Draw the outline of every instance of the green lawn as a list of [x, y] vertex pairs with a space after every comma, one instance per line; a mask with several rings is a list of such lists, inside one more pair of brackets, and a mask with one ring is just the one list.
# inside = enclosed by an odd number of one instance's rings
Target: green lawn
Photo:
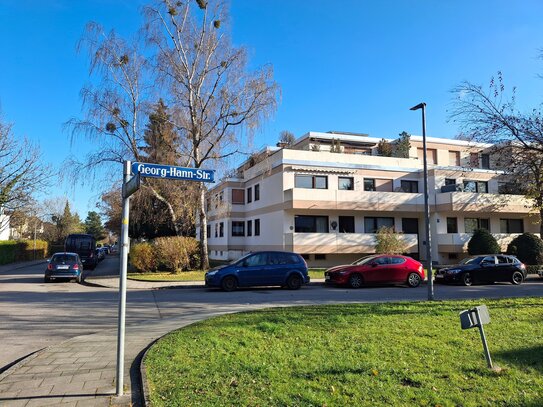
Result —
[[[381, 304], [358, 304], [269, 309], [261, 311], [221, 316], [176, 331], [159, 340], [150, 350], [145, 362], [153, 406], [473, 406], [543, 406], [543, 298], [520, 299]], [[499, 372], [487, 370], [478, 329], [461, 331], [458, 314], [460, 310], [486, 302], [492, 321], [485, 328], [493, 361], [503, 369]]]
[[[204, 281], [205, 272], [201, 271], [187, 271], [189, 272], [173, 273], [166, 272], [144, 273], [128, 273], [128, 278], [133, 280], [146, 281]], [[324, 269], [309, 269], [309, 275], [311, 279], [324, 279]]]

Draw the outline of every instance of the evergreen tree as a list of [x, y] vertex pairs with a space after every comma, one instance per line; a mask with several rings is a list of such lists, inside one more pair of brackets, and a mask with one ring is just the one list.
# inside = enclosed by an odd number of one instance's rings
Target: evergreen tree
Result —
[[378, 144], [377, 149], [378, 154], [381, 156], [385, 156], [389, 157], [392, 156], [393, 148], [392, 150], [392, 145], [387, 140], [383, 139], [381, 139]]
[[411, 145], [410, 142], [410, 136], [407, 132], [403, 131], [403, 132], [399, 134], [399, 138], [397, 139], [395, 143], [394, 154], [395, 157], [404, 158], [409, 158], [409, 153]]
[[85, 232], [94, 236], [96, 240], [100, 240], [104, 239], [106, 235], [100, 216], [97, 212], [93, 211], [89, 211], [84, 223], [85, 223]]
[[73, 214], [71, 213], [70, 206], [68, 200], [66, 202], [62, 216], [54, 216], [53, 219], [56, 225], [57, 233], [56, 237], [58, 242], [62, 242], [67, 235], [74, 233], [78, 233], [83, 230], [82, 226], [81, 221], [77, 213]]
[[470, 255], [487, 254], [496, 254], [501, 252], [501, 248], [494, 236], [486, 229], [478, 229], [474, 231], [472, 238], [468, 241], [468, 252]]
[[175, 130], [173, 125], [167, 108], [162, 99], [156, 104], [154, 111], [149, 116], [149, 121], [144, 132], [144, 141], [146, 145], [141, 148], [146, 162], [163, 164], [178, 165], [177, 151], [179, 151], [179, 136]]

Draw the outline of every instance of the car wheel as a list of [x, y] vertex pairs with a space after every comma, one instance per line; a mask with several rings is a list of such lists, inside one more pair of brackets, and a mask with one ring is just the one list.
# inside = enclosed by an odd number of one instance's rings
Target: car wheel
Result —
[[419, 286], [422, 280], [419, 274], [415, 273], [411, 273], [408, 275], [407, 282], [408, 286], [414, 288]]
[[515, 285], [519, 285], [523, 282], [524, 278], [523, 274], [521, 272], [517, 271], [516, 271], [512, 274], [511, 279], [512, 283]]
[[363, 283], [363, 279], [361, 275], [359, 274], [354, 274], [350, 276], [349, 281], [349, 286], [352, 288], [356, 289], [362, 287]]
[[49, 277], [44, 277], [44, 283], [49, 283], [51, 281]]
[[302, 280], [299, 275], [291, 275], [287, 280], [286, 285], [288, 289], [292, 290], [299, 289], [302, 285]]
[[233, 291], [237, 289], [238, 283], [236, 278], [232, 276], [226, 276], [221, 282], [221, 287], [223, 290], [228, 292]]
[[465, 273], [462, 277], [462, 284], [465, 286], [471, 286], [472, 284], [472, 279], [470, 273]]
[[76, 279], [76, 282], [80, 284], [81, 284], [83, 280], [82, 273], [80, 273]]

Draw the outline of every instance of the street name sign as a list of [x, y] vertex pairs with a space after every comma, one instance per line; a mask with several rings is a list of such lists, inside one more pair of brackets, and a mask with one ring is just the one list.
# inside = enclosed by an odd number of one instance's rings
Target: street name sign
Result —
[[214, 170], [208, 170], [196, 168], [181, 167], [168, 165], [134, 162], [131, 168], [133, 174], [139, 174], [140, 176], [167, 179], [189, 180], [190, 181], [207, 182], [214, 183]]
[[123, 198], [127, 198], [130, 196], [140, 188], [141, 182], [141, 178], [140, 174], [136, 174], [127, 182], [123, 184], [122, 193]]

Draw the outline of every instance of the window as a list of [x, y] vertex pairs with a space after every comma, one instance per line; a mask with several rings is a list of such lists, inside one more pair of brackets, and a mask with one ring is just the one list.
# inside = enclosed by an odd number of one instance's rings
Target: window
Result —
[[326, 260], [326, 254], [315, 254], [315, 260]]
[[411, 181], [401, 180], [401, 189], [403, 192], [412, 193], [418, 193], [418, 181]]
[[455, 185], [456, 183], [456, 179], [445, 178], [445, 185]]
[[482, 193], [488, 193], [488, 182], [484, 181], [479, 181], [465, 180], [464, 182], [463, 180], [464, 190], [465, 192]]
[[327, 182], [327, 176], [305, 175], [295, 175], [295, 187], [298, 188], [321, 189], [328, 189]]
[[376, 233], [379, 228], [383, 227], [394, 227], [394, 218], [390, 217], [364, 217], [364, 223], [365, 233]]
[[253, 255], [246, 258], [243, 262], [243, 266], [246, 267], [250, 267], [263, 266], [267, 265], [268, 254], [266, 253], [257, 253]]
[[477, 153], [470, 153], [470, 166], [474, 168], [478, 168], [479, 166], [479, 154]]
[[481, 168], [486, 169], [490, 169], [490, 159], [489, 154], [481, 154]]
[[354, 179], [351, 177], [338, 177], [338, 189], [341, 190], [354, 190]]
[[260, 200], [260, 186], [261, 185], [257, 184], [255, 185], [254, 186], [254, 201], [256, 201]]
[[222, 204], [224, 201], [224, 191], [221, 191], [218, 196], [219, 204]]
[[[430, 164], [436, 164], [437, 162], [437, 150], [435, 149], [431, 149], [427, 148], [426, 151], [427, 163]], [[417, 156], [419, 160], [423, 161], [424, 159], [424, 149], [422, 148], [417, 148]]]
[[447, 217], [447, 233], [458, 233], [458, 227], [457, 218], [455, 217]]
[[500, 233], [524, 233], [523, 220], [521, 219], [500, 219]]
[[285, 253], [277, 252], [275, 253], [271, 252], [273, 253], [268, 253], [269, 255], [269, 263], [274, 265], [278, 264], [282, 265], [283, 264], [296, 264], [300, 261], [297, 255], [293, 253]]
[[207, 225], [206, 230], [206, 237], [209, 238], [211, 237], [211, 225]]
[[247, 223], [247, 236], [252, 236], [252, 220], [248, 220]]
[[232, 236], [245, 236], [245, 222], [241, 221], [232, 221]]
[[489, 231], [490, 231], [489, 224], [489, 219], [469, 218], [465, 218], [464, 222], [465, 224], [465, 233], [473, 233], [477, 229], [485, 229]]
[[355, 225], [354, 216], [339, 216], [339, 233], [355, 233]]
[[252, 187], [249, 187], [247, 190], [247, 203], [251, 203], [252, 201]]
[[389, 258], [390, 264], [401, 264], [405, 262], [406, 260], [404, 258], [400, 257], [391, 257]]
[[310, 260], [310, 255], [308, 254], [301, 254], [302, 258], [305, 260]]
[[374, 191], [376, 190], [375, 185], [375, 179], [364, 178], [364, 191]]
[[215, 226], [215, 238], [219, 237], [218, 236], [218, 223], [216, 223]]
[[232, 189], [232, 198], [231, 200], [232, 204], [244, 204], [245, 202], [245, 193], [244, 189]]
[[224, 224], [225, 223], [221, 222], [219, 224], [219, 237], [224, 237]]
[[295, 233], [329, 233], [328, 224], [328, 216], [311, 216], [295, 215]]
[[512, 182], [508, 182], [500, 181], [498, 183], [498, 193], [501, 194], [511, 194], [520, 195], [521, 193], [521, 186]]
[[457, 260], [458, 258], [458, 254], [456, 253], [448, 253], [448, 259], [451, 260]]
[[449, 165], [452, 166], [460, 166], [460, 152], [458, 151], [449, 151]]
[[254, 222], [255, 222], [254, 227], [254, 235], [256, 236], [260, 236], [260, 219], [255, 219]]

